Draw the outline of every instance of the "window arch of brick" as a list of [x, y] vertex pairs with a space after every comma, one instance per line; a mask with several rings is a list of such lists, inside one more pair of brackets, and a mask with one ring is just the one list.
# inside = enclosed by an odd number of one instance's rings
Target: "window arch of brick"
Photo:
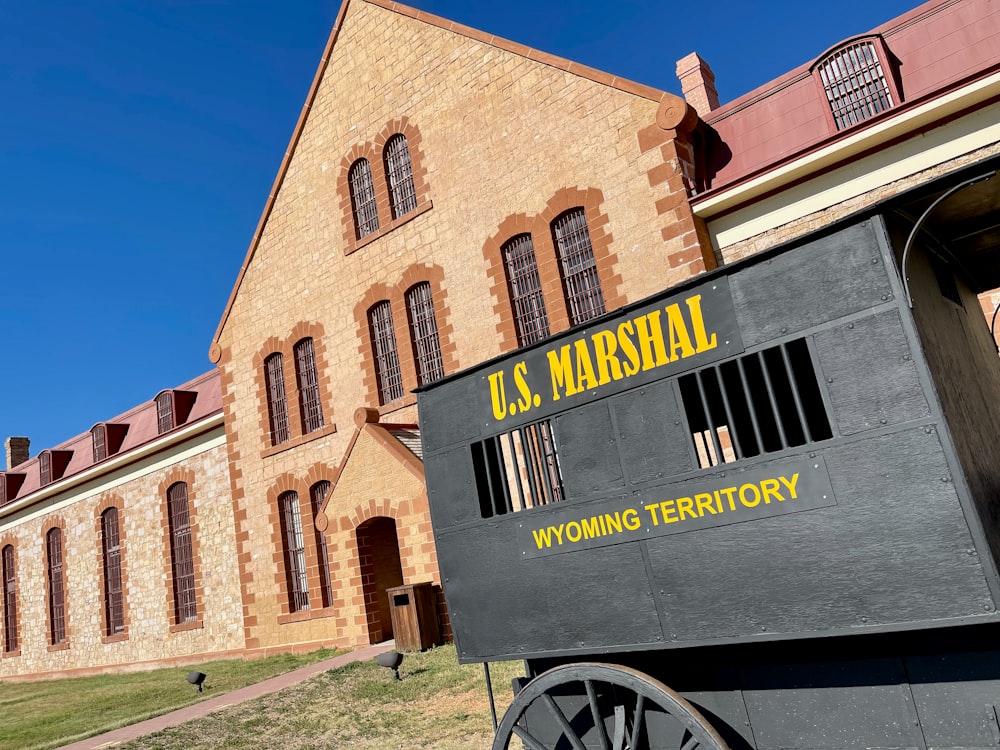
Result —
[[[345, 254], [350, 254], [369, 241], [383, 235], [431, 208], [427, 177], [428, 173], [419, 129], [406, 117], [399, 117], [385, 124], [373, 141], [355, 145], [342, 160], [337, 188], [344, 224]], [[372, 175], [374, 204], [379, 228], [361, 235], [357, 230], [358, 225], [351, 185], [351, 169], [362, 159], [368, 162]], [[391, 152], [395, 139], [396, 147], [400, 144], [399, 137], [405, 142], [410, 164], [408, 180], [404, 179], [401, 184], [393, 175]], [[402, 187], [398, 199], [393, 197], [395, 187]], [[406, 187], [412, 184], [412, 190]]]
[[62, 518], [49, 518], [43, 526], [42, 532], [44, 543], [46, 574], [46, 607], [49, 651], [69, 647], [69, 630], [66, 583], [66, 546], [65, 524]]
[[20, 623], [18, 577], [18, 559], [16, 542], [13, 537], [8, 535], [0, 539], [0, 585], [2, 589], [3, 631], [2, 656], [7, 657], [20, 655]]
[[159, 484], [158, 493], [162, 503], [162, 525], [164, 560], [164, 571], [167, 588], [165, 604], [172, 632], [202, 627], [203, 597], [197, 509], [197, 487], [193, 472], [186, 470], [174, 470]]
[[571, 326], [573, 321], [561, 270], [554, 227], [558, 219], [570, 212], [582, 212], [589, 237], [597, 283], [600, 288], [606, 310], [615, 310], [627, 302], [622, 290], [622, 280], [617, 271], [618, 258], [612, 249], [613, 238], [609, 230], [609, 218], [603, 210], [604, 197], [600, 190], [593, 188], [563, 188], [555, 194], [537, 215], [517, 214], [509, 216], [500, 223], [496, 233], [485, 242], [483, 252], [497, 319], [497, 330], [504, 352], [519, 347], [519, 335], [514, 304], [504, 252], [506, 243], [519, 235], [530, 234], [535, 255], [541, 291], [551, 334], [557, 333]]
[[128, 624], [127, 570], [125, 550], [126, 531], [123, 500], [117, 497], [110, 497], [101, 502], [97, 507], [95, 514], [98, 558], [100, 575], [100, 595], [102, 619], [102, 643], [109, 643], [127, 639], [129, 631]]
[[[447, 291], [444, 282], [444, 271], [440, 266], [429, 264], [414, 264], [406, 269], [395, 285], [378, 284], [369, 288], [355, 307], [355, 317], [359, 338], [359, 352], [362, 358], [365, 388], [370, 403], [379, 405], [382, 412], [416, 402], [411, 393], [420, 383], [420, 367], [407, 297], [410, 291], [421, 285], [429, 292], [436, 324], [442, 372], [446, 374], [456, 371], [459, 367]], [[392, 317], [401, 382], [402, 396], [386, 403], [379, 388], [379, 374], [376, 361], [376, 348], [368, 314], [376, 304], [388, 302]]]
[[412, 170], [412, 162], [407, 139], [403, 134], [397, 133], [389, 138], [382, 151], [383, 163], [387, 181], [391, 215], [392, 219], [397, 219], [415, 210], [417, 206], [417, 202]]
[[902, 99], [894, 62], [882, 37], [878, 35], [867, 35], [850, 39], [825, 52], [811, 67], [811, 72], [821, 89], [828, 106], [828, 121], [836, 132], [848, 129], [900, 104]]

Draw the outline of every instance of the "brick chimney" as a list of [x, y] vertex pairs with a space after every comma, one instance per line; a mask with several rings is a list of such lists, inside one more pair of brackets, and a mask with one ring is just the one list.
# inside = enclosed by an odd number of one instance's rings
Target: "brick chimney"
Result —
[[6, 451], [7, 470], [11, 470], [15, 467], [29, 460], [29, 452], [30, 440], [26, 437], [8, 437], [4, 443]]
[[715, 77], [710, 67], [697, 53], [693, 52], [676, 63], [676, 74], [681, 84], [683, 95], [686, 101], [693, 107], [700, 117], [704, 118], [709, 113], [720, 106], [719, 98], [715, 85]]

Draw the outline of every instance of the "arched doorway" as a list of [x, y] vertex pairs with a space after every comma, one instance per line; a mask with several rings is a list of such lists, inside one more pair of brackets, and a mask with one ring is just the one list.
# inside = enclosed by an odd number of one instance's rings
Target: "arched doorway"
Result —
[[376, 517], [363, 522], [356, 530], [359, 562], [370, 642], [375, 643], [393, 638], [390, 606], [385, 590], [403, 584], [403, 578], [395, 520], [387, 517]]

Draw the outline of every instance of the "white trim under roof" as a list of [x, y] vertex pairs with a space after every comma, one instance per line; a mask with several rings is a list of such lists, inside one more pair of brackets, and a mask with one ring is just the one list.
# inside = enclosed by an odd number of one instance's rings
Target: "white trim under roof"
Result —
[[[836, 142], [747, 182], [692, 204], [694, 213], [707, 221], [714, 248], [721, 249], [789, 222], [843, 202], [1000, 140], [1000, 104], [993, 104], [935, 128], [934, 123], [1000, 94], [1000, 72], [990, 76]], [[885, 143], [908, 135], [907, 139], [831, 171], [825, 171], [832, 165]], [[719, 218], [711, 217], [810, 175], [818, 175]]]

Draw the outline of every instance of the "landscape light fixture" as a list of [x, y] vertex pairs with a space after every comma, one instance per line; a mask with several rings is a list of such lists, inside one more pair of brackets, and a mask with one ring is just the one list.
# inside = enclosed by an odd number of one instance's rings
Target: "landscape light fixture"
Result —
[[193, 671], [188, 673], [187, 680], [188, 682], [196, 687], [198, 693], [203, 692], [203, 684], [206, 678], [206, 674], [198, 671]]
[[403, 655], [395, 651], [389, 651], [377, 655], [377, 663], [381, 666], [392, 669], [394, 678], [397, 681], [401, 680], [398, 669], [403, 660]]

